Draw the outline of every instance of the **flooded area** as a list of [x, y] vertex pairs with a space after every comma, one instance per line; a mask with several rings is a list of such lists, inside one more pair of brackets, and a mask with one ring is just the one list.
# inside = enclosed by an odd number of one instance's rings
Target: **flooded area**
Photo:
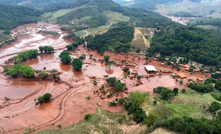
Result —
[[[185, 84], [190, 76], [192, 79], [205, 78], [205, 74], [197, 73], [193, 75], [183, 69], [179, 71], [186, 74], [187, 78], [183, 79], [184, 84], [180, 84], [170, 75], [173, 73], [163, 73], [160, 75], [156, 73], [149, 73], [143, 68], [147, 64], [154, 65], [157, 70], [164, 69], [170, 69], [174, 74], [179, 72], [169, 66], [162, 66], [160, 62], [156, 61], [146, 61], [145, 56], [137, 54], [128, 54], [122, 53], [118, 54], [110, 52], [105, 52], [105, 55], [110, 55], [110, 60], [114, 61], [115, 65], [109, 67], [102, 63], [103, 56], [99, 55], [96, 51], [89, 50], [81, 45], [73, 51], [70, 52], [73, 59], [85, 53], [86, 58], [83, 63], [82, 71], [78, 72], [73, 71], [71, 65], [64, 65], [60, 62], [59, 55], [64, 49], [69, 42], [65, 41], [62, 37], [67, 33], [60, 32], [60, 26], [46, 23], [39, 23], [33, 24], [24, 25], [12, 30], [12, 34], [18, 36], [17, 41], [4, 47], [0, 50], [0, 54], [1, 64], [2, 64], [16, 53], [32, 49], [36, 49], [42, 45], [46, 45], [55, 47], [55, 53], [51, 54], [40, 54], [35, 58], [22, 63], [30, 66], [37, 70], [43, 70], [44, 66], [48, 70], [56, 69], [60, 73], [60, 78], [62, 82], [58, 83], [57, 82], [28, 80], [23, 78], [11, 78], [4, 75], [2, 67], [1, 69], [0, 80], [0, 133], [14, 134], [18, 133], [22, 133], [30, 129], [37, 131], [47, 128], [50, 129], [55, 129], [57, 125], [61, 124], [63, 128], [77, 122], [83, 119], [86, 114], [91, 113], [95, 113], [98, 105], [103, 109], [112, 112], [122, 112], [123, 106], [109, 107], [108, 102], [126, 95], [122, 93], [122, 96], [116, 96], [109, 98], [106, 96], [103, 98], [93, 92], [100, 88], [102, 84], [106, 86], [107, 84], [103, 75], [107, 75], [110, 77], [115, 77], [125, 83], [128, 88], [128, 92], [137, 90], [153, 94], [153, 88], [160, 86], [164, 86], [172, 89], [177, 86], [180, 89], [187, 88]], [[41, 105], [36, 105], [35, 99], [36, 99], [46, 93], [51, 93], [54, 99], [49, 103]], [[55, 36], [41, 34], [37, 32], [39, 29], [43, 29], [55, 31], [60, 34]], [[131, 74], [124, 74], [122, 70], [125, 66], [129, 66]], [[143, 76], [139, 82], [136, 78], [137, 74]], [[126, 63], [122, 64], [121, 60], [126, 60]], [[98, 83], [96, 86], [92, 83], [95, 81]], [[91, 53], [93, 56], [90, 60], [89, 56]], [[86, 98], [90, 96], [90, 101]]]

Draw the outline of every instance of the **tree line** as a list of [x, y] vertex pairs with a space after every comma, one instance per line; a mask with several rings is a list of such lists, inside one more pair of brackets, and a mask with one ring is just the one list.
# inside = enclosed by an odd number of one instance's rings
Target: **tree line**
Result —
[[178, 56], [185, 57], [189, 60], [198, 62], [206, 65], [210, 65], [217, 66], [221, 65], [221, 61], [220, 63], [221, 57], [220, 53], [221, 49], [220, 45], [221, 46], [220, 42], [221, 42], [220, 34], [207, 30], [202, 29], [194, 27], [186, 27], [182, 26], [184, 27], [178, 27], [174, 29], [170, 28], [157, 27], [159, 28], [156, 32], [155, 30], [155, 35], [152, 39], [152, 42], [148, 51], [150, 55], [152, 55], [157, 52], [160, 52], [161, 56], [174, 56], [174, 55]]

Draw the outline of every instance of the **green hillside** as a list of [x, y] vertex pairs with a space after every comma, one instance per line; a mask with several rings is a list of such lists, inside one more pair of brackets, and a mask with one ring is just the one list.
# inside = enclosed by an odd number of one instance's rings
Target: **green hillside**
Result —
[[74, 29], [78, 31], [79, 30], [96, 27], [104, 25], [113, 24], [115, 24], [121, 21], [127, 22], [132, 25], [140, 27], [144, 27], [155, 28], [158, 26], [162, 26], [167, 27], [165, 26], [175, 27], [180, 25], [174, 22], [173, 22], [169, 19], [158, 14], [153, 12], [147, 11], [140, 9], [138, 9], [123, 7], [115, 3], [111, 0], [76, 0], [75, 3], [71, 4], [62, 4], [64, 5], [54, 4], [50, 5], [44, 10], [45, 14], [44, 13], [41, 17], [43, 21], [47, 21], [49, 22], [56, 23], [64, 25], [65, 29]]

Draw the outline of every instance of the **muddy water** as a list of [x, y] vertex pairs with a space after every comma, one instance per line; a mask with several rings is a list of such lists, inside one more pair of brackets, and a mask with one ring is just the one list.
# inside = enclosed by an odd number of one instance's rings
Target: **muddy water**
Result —
[[[101, 99], [98, 95], [93, 93], [94, 91], [99, 89], [102, 84], [106, 84], [103, 75], [108, 75], [111, 77], [115, 77], [126, 83], [129, 92], [137, 90], [144, 92], [149, 92], [153, 95], [153, 88], [160, 86], [164, 86], [172, 89], [173, 87], [186, 88], [185, 86], [179, 84], [168, 74], [162, 74], [162, 76], [156, 76], [147, 79], [143, 77], [140, 82], [135, 79], [137, 78], [131, 79], [129, 77], [125, 78], [122, 69], [125, 65], [121, 65], [108, 67], [104, 64], [101, 64], [99, 60], [104, 58], [95, 51], [88, 50], [82, 46], [79, 46], [75, 51], [71, 52], [71, 57], [74, 58], [78, 57], [83, 54], [86, 54], [86, 58], [83, 62], [83, 66], [82, 71], [78, 72], [73, 71], [71, 65], [65, 65], [60, 62], [59, 55], [61, 53], [62, 49], [69, 42], [67, 42], [61, 38], [63, 33], [59, 30], [59, 26], [45, 23], [40, 23], [36, 24], [31, 24], [19, 27], [11, 31], [15, 35], [20, 35], [17, 41], [0, 51], [1, 65], [3, 62], [1, 61], [11, 57], [13, 53], [19, 52], [38, 47], [40, 45], [38, 44], [51, 45], [60, 49], [53, 54], [40, 54], [35, 58], [25, 62], [23, 64], [30, 66], [37, 70], [42, 70], [45, 66], [47, 70], [56, 69], [61, 72], [60, 79], [66, 83], [61, 84], [45, 81], [28, 81], [22, 78], [17, 78], [15, 79], [9, 78], [3, 74], [0, 74], [0, 105], [4, 107], [0, 107], [0, 132], [7, 133], [22, 133], [30, 128], [37, 131], [48, 128], [55, 129], [56, 125], [60, 124], [65, 127], [83, 119], [86, 114], [95, 112], [98, 104], [104, 109], [113, 112], [118, 112], [122, 111], [122, 106], [112, 107], [108, 107], [108, 101], [113, 100], [117, 97]], [[136, 69], [138, 74], [144, 76], [149, 75], [144, 69], [144, 64], [146, 64], [145, 56], [133, 55], [117, 54], [106, 51], [104, 55], [110, 55], [110, 60], [114, 60], [117, 63], [122, 60], [126, 60], [129, 65], [131, 73]], [[35, 105], [35, 99], [47, 92], [51, 93], [54, 99], [52, 102], [41, 105]], [[60, 34], [60, 37], [55, 37], [37, 33], [38, 29], [54, 30]], [[184, 71], [187, 76], [195, 79], [205, 77], [200, 74], [191, 75]], [[169, 68], [160, 66], [160, 63], [154, 61], [148, 64], [154, 65], [159, 70], [162, 68]], [[98, 85], [94, 87], [93, 83], [96, 79]], [[93, 53], [93, 57], [91, 60], [88, 56]], [[7, 102], [5, 101], [5, 97], [11, 99]], [[86, 99], [87, 96], [91, 96], [90, 100]], [[170, 69], [175, 72], [177, 70]], [[130, 66], [135, 64], [137, 66]]]

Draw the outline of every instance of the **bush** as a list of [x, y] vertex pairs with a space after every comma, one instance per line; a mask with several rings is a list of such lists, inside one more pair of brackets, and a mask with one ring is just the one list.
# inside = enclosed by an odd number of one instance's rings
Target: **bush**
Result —
[[92, 98], [89, 96], [86, 98], [89, 100]]
[[94, 114], [88, 114], [86, 115], [85, 115], [84, 119], [87, 121], [91, 119], [93, 115]]
[[97, 81], [95, 81], [92, 83], [96, 86], [97, 85]]
[[71, 64], [74, 70], [77, 71], [81, 71], [83, 63], [80, 59], [73, 59], [72, 64]]
[[124, 98], [120, 98], [119, 100], [119, 104], [122, 105], [124, 104], [125, 100]]
[[221, 101], [221, 93], [213, 93], [211, 94], [213, 98], [219, 101]]
[[86, 58], [85, 54], [82, 54], [79, 58], [79, 59], [84, 60]]
[[128, 69], [130, 68], [127, 67], [123, 68], [124, 73], [125, 72], [128, 72], [130, 70]]
[[42, 71], [38, 76], [42, 77], [44, 79], [48, 77], [48, 73], [47, 73], [44, 71]]
[[38, 50], [36, 49], [32, 50], [31, 50], [19, 53], [15, 56], [14, 55], [14, 59], [16, 63], [22, 63], [20, 62], [25, 61], [29, 59], [36, 58], [38, 54]]
[[192, 89], [199, 92], [205, 93], [212, 92], [214, 89], [212, 85], [210, 84], [196, 83], [189, 83], [189, 85], [188, 86]]
[[160, 93], [163, 89], [167, 89], [164, 87], [159, 86], [159, 87], [153, 89], [154, 91], [154, 93]]
[[186, 92], [186, 89], [182, 89], [181, 92], [184, 93]]
[[68, 45], [66, 46], [67, 50], [74, 50], [75, 49], [74, 46], [70, 45]]
[[173, 98], [173, 91], [169, 89], [163, 89], [160, 93], [162, 99], [167, 100], [171, 98], [172, 96]]
[[3, 70], [6, 71], [7, 74], [13, 77], [15, 77], [19, 75], [20, 73], [23, 77], [28, 78], [34, 77], [35, 72], [34, 69], [29, 66], [23, 65], [13, 65], [11, 68], [7, 68]]
[[221, 91], [221, 80], [217, 80], [215, 83], [215, 88], [220, 91]]
[[179, 91], [179, 89], [178, 88], [174, 88], [173, 91], [174, 94], [177, 95]]
[[137, 77], [137, 80], [140, 80], [142, 78], [139, 74]]
[[137, 108], [135, 112], [133, 114], [133, 121], [135, 121], [137, 123], [143, 122], [146, 117], [146, 115], [145, 111], [141, 108]]
[[109, 55], [105, 55], [104, 58], [105, 61], [108, 62], [110, 57]]
[[208, 111], [212, 113], [216, 111], [220, 108], [220, 104], [216, 102], [212, 102], [208, 110], [210, 110]]
[[155, 99], [153, 102], [154, 107], [157, 103], [157, 101]]
[[60, 61], [64, 64], [69, 64], [71, 61], [70, 53], [68, 51], [65, 51], [61, 52], [60, 56], [59, 54]]
[[117, 82], [116, 77], [111, 77], [106, 80], [109, 85], [111, 86], [115, 86], [116, 82]]
[[50, 93], [47, 93], [42, 96], [38, 97], [38, 101], [40, 104], [45, 103], [50, 101], [52, 96]]

